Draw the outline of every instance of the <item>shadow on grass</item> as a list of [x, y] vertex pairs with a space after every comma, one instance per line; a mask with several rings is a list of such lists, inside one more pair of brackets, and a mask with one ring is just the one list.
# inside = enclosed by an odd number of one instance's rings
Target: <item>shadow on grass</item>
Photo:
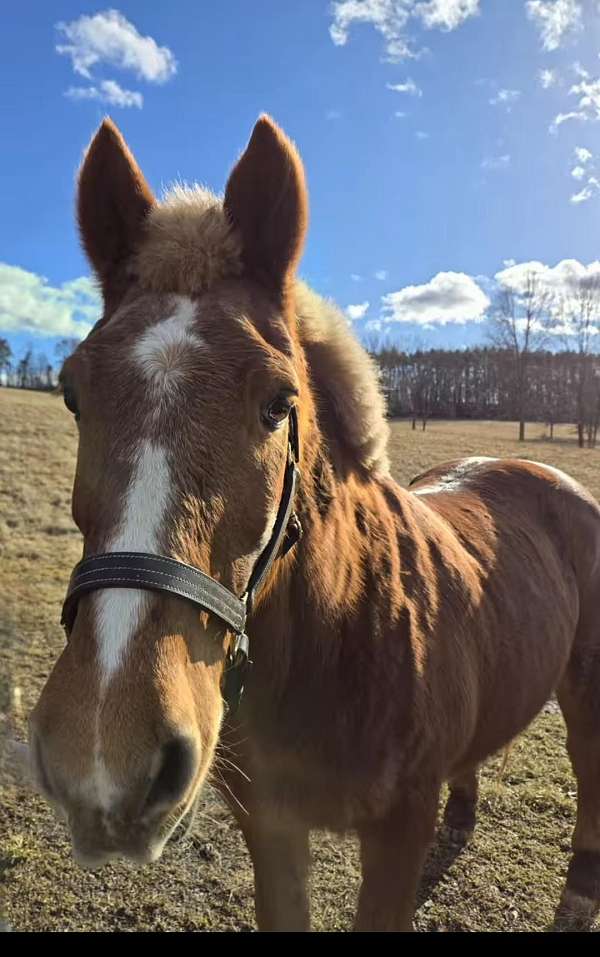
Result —
[[468, 838], [460, 843], [450, 839], [446, 830], [443, 826], [437, 833], [435, 842], [430, 849], [417, 895], [417, 909], [421, 907], [429, 898], [435, 888], [440, 882], [456, 860], [467, 846], [469, 842]]

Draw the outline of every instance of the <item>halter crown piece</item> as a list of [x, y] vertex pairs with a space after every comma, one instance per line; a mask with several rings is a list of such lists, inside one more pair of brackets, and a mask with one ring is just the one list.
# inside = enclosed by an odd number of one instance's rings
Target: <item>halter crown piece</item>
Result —
[[220, 619], [235, 635], [233, 647], [228, 653], [223, 695], [230, 712], [235, 711], [240, 701], [249, 664], [249, 640], [245, 630], [247, 617], [251, 612], [256, 598], [276, 558], [284, 556], [299, 540], [302, 530], [298, 517], [292, 510], [299, 477], [299, 444], [297, 412], [293, 406], [288, 417], [288, 448], [282, 495], [270, 540], [259, 556], [251, 574], [245, 594], [239, 597], [225, 586], [195, 567], [171, 558], [150, 553], [117, 551], [89, 556], [78, 563], [73, 570], [62, 609], [61, 622], [68, 637], [75, 621], [79, 600], [83, 594], [104, 588], [129, 588], [164, 592], [176, 595]]

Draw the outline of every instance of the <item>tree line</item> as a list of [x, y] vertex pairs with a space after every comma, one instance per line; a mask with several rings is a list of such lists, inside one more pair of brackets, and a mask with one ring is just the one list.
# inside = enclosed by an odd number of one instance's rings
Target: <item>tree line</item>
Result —
[[600, 418], [600, 270], [595, 263], [587, 268], [565, 262], [561, 271], [546, 269], [539, 264], [512, 265], [498, 275], [498, 287], [487, 317], [487, 335], [491, 348], [450, 352], [433, 350], [405, 355], [393, 349], [378, 349], [376, 356], [380, 366], [391, 415], [411, 415], [414, 428], [418, 417], [425, 425], [430, 416], [516, 419], [519, 424], [519, 440], [524, 441], [526, 419], [549, 422], [551, 438], [555, 422], [575, 422], [579, 447], [594, 447], [597, 442]]
[[69, 337], [59, 340], [54, 349], [54, 362], [49, 359], [48, 354], [42, 351], [36, 352], [31, 346], [27, 346], [19, 358], [13, 355], [10, 345], [6, 339], [0, 337], [0, 386], [41, 390], [51, 390], [57, 386], [57, 370], [65, 359], [73, 352], [78, 343], [77, 339]]
[[390, 416], [411, 417], [415, 429], [418, 420], [425, 427], [429, 418], [515, 420], [523, 425], [520, 437], [525, 438], [525, 420], [548, 423], [552, 438], [555, 423], [576, 423], [579, 445], [596, 446], [600, 424], [600, 356], [596, 354], [583, 355], [573, 350], [561, 352], [538, 350], [529, 355], [524, 376], [509, 348], [488, 347], [454, 351], [435, 349], [407, 354], [395, 348], [381, 349], [374, 354], [380, 373]]

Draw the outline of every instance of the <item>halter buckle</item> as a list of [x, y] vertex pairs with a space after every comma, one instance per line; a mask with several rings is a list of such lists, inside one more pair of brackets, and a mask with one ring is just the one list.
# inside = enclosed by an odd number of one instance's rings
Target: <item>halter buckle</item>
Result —
[[245, 681], [252, 663], [249, 657], [249, 640], [246, 632], [239, 632], [235, 637], [233, 648], [228, 654], [226, 668], [224, 676], [223, 696], [229, 716], [237, 711], [243, 693]]

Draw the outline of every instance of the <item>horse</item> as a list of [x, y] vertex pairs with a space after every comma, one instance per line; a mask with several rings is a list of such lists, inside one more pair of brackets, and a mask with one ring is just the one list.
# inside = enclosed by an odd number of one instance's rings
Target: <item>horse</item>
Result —
[[[577, 820], [562, 902], [591, 913], [600, 901], [600, 507], [585, 488], [552, 467], [516, 459], [469, 458], [432, 468], [404, 489], [391, 478], [387, 453], [388, 421], [375, 365], [351, 332], [341, 311], [298, 279], [298, 268], [308, 226], [308, 193], [299, 152], [273, 120], [263, 114], [229, 177], [222, 199], [200, 187], [175, 186], [158, 202], [117, 127], [106, 118], [90, 143], [78, 176], [77, 212], [82, 243], [103, 295], [103, 315], [61, 370], [61, 391], [80, 432], [71, 510], [83, 537], [83, 562], [71, 586], [67, 641], [29, 719], [29, 755], [38, 787], [68, 820], [74, 856], [82, 867], [98, 867], [118, 856], [142, 864], [159, 858], [167, 840], [193, 807], [213, 765], [217, 743], [241, 737], [235, 756], [244, 776], [224, 773], [221, 786], [245, 838], [254, 868], [256, 918], [260, 930], [309, 930], [310, 830], [357, 834], [362, 876], [354, 927], [358, 930], [411, 930], [423, 861], [435, 834], [441, 785], [450, 785], [443, 820], [458, 839], [467, 839], [475, 824], [478, 766], [517, 737], [556, 691], [568, 730], [568, 749], [578, 786]], [[228, 711], [223, 696], [236, 673]]]

